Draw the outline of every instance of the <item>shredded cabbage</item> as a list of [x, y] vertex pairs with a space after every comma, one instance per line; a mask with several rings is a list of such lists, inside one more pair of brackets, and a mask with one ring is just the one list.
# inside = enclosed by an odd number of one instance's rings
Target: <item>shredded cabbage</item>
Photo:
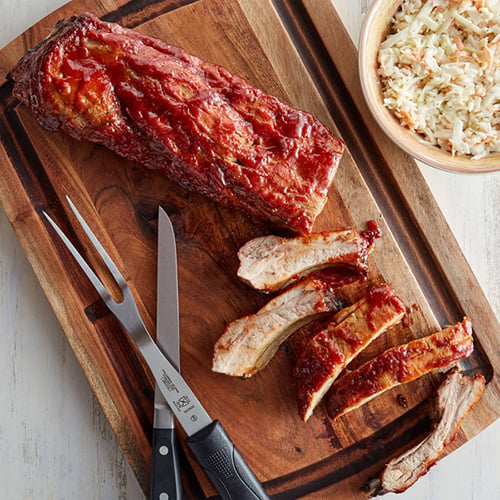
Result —
[[392, 110], [402, 123], [410, 129], [423, 135], [425, 140], [457, 155], [469, 155], [474, 159], [479, 159], [500, 149], [500, 0], [404, 0], [393, 18], [390, 33], [382, 43], [378, 54], [379, 72], [385, 106]]

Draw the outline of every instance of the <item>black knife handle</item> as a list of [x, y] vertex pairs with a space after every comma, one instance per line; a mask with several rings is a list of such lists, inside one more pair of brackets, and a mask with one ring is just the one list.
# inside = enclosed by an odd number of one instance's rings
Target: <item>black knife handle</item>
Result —
[[174, 429], [165, 429], [153, 428], [152, 446], [153, 452], [150, 500], [180, 500], [182, 497], [182, 489], [178, 454], [177, 441]]
[[186, 442], [223, 500], [264, 500], [269, 498], [260, 482], [255, 476], [231, 440], [220, 422], [216, 420], [188, 438]]

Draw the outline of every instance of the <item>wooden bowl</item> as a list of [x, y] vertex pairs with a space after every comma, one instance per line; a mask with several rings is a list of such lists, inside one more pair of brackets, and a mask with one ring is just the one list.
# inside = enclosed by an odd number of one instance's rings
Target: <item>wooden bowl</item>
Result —
[[402, 149], [417, 159], [431, 166], [448, 171], [467, 173], [479, 173], [500, 171], [500, 153], [496, 153], [478, 160], [473, 160], [467, 156], [454, 156], [440, 148], [425, 142], [422, 136], [404, 127], [390, 110], [383, 105], [381, 86], [377, 73], [378, 65], [377, 59], [379, 47], [389, 31], [392, 17], [400, 5], [401, 0], [375, 0], [372, 5], [366, 17], [361, 36], [359, 48], [359, 67], [362, 90], [368, 105], [377, 122], [388, 136]]

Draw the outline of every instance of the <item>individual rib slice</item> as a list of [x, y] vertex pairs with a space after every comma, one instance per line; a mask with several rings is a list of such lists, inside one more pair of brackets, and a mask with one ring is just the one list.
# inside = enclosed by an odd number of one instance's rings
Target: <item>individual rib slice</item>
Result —
[[309, 419], [314, 409], [335, 380], [348, 363], [363, 349], [378, 336], [403, 318], [406, 312], [406, 306], [387, 283], [372, 287], [362, 299], [352, 306], [341, 311], [334, 317], [334, 321], [314, 336], [307, 344], [294, 369], [293, 375], [297, 390], [298, 404], [299, 413], [305, 422]]
[[373, 490], [372, 496], [389, 492], [401, 493], [409, 488], [435, 464], [441, 456], [445, 447], [453, 441], [464, 419], [479, 399], [485, 387], [485, 378], [480, 374], [471, 379], [462, 374], [456, 369], [452, 369], [446, 375], [437, 391], [434, 411], [438, 416], [436, 425], [428, 437], [399, 457], [392, 459], [387, 465], [380, 477], [369, 482], [366, 489]]
[[359, 368], [345, 375], [333, 384], [327, 395], [327, 410], [330, 417], [334, 419], [367, 402], [387, 390], [398, 385], [410, 382], [436, 369], [446, 367], [454, 362], [467, 357], [472, 353], [473, 349], [472, 329], [470, 321], [466, 316], [463, 321], [434, 334], [388, 350], [363, 365]]
[[342, 304], [337, 295], [337, 291], [328, 286], [328, 283], [319, 279], [313, 279], [301, 282], [271, 300], [258, 312], [236, 320], [229, 324], [215, 345], [212, 366], [212, 370], [234, 376], [250, 377], [269, 362], [282, 342], [294, 331], [320, 315], [340, 309]]
[[273, 235], [258, 237], [247, 242], [238, 252], [240, 263], [237, 275], [255, 289], [271, 292], [286, 286], [291, 281], [310, 271], [335, 264], [341, 264], [349, 266], [360, 272], [366, 272], [367, 258], [373, 247], [373, 239], [369, 239], [353, 230], [344, 230], [311, 234], [307, 236], [288, 238]]
[[161, 172], [177, 183], [223, 204], [242, 209], [257, 217], [300, 234], [309, 233], [316, 217], [322, 211], [345, 145], [324, 125], [310, 114], [287, 105], [219, 66], [203, 61], [182, 49], [116, 24], [102, 21], [92, 14], [87, 13], [59, 22], [50, 36], [23, 57], [8, 76], [14, 81], [13, 94], [34, 112], [40, 124], [50, 131], [61, 130], [75, 138], [102, 144], [118, 154], [156, 172]]

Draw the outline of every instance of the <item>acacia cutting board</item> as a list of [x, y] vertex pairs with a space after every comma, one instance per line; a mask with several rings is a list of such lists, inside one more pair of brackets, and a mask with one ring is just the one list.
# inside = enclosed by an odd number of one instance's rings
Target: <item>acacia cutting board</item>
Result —
[[[219, 418], [269, 493], [279, 498], [338, 496], [344, 499], [363, 497], [358, 488], [388, 460], [429, 431], [426, 400], [441, 379], [437, 373], [388, 393], [332, 423], [321, 406], [307, 424], [299, 420], [291, 377], [292, 357], [286, 349], [280, 350], [268, 367], [247, 381], [210, 372], [212, 347], [227, 323], [262, 306], [269, 299], [243, 285], [236, 277], [238, 248], [250, 238], [272, 231], [240, 213], [218, 206], [130, 163], [99, 146], [75, 141], [59, 133], [47, 133], [38, 125], [30, 112], [11, 97], [11, 85], [4, 76], [23, 54], [48, 34], [58, 19], [86, 11], [185, 48], [200, 57], [223, 66], [292, 105], [312, 113], [346, 141], [347, 146], [326, 207], [315, 225], [314, 231], [353, 227], [363, 230], [368, 220], [376, 220], [384, 232], [370, 258], [370, 281], [388, 281], [412, 309], [410, 325], [396, 327], [372, 345], [360, 360], [366, 359], [392, 345], [431, 333], [468, 315], [473, 320], [476, 350], [463, 367], [484, 373], [488, 383], [483, 397], [468, 417], [451, 449], [465, 442], [497, 418], [500, 409], [497, 341], [498, 323], [414, 162], [388, 141], [369, 116], [359, 89], [355, 48], [329, 0], [278, 1], [256, 0], [208, 0], [106, 1], [72, 1], [33, 27], [0, 52], [0, 144], [0, 201], [11, 222], [80, 363], [145, 492], [148, 488], [150, 471], [153, 386], [152, 377], [126, 335], [40, 215], [43, 209], [51, 213], [100, 273], [105, 273], [69, 212], [64, 197], [68, 193], [129, 280], [148, 328], [154, 333], [156, 285], [157, 208], [161, 204], [170, 215], [176, 232], [179, 263], [181, 350], [181, 371], [212, 416]], [[192, 475], [190, 454], [184, 468], [189, 496], [212, 495], [215, 491], [195, 465]], [[398, 405], [398, 394], [406, 396], [408, 407]]]

